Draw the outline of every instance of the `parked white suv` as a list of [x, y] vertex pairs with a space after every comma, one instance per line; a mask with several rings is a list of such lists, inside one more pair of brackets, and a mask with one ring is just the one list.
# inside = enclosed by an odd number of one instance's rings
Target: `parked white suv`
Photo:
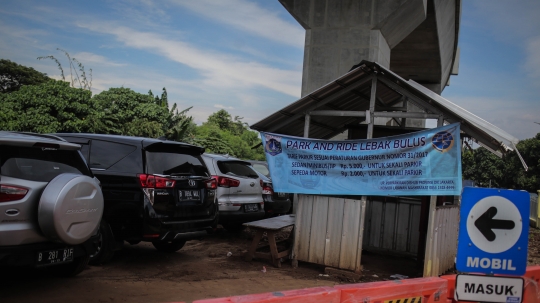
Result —
[[217, 182], [218, 187], [216, 193], [219, 209], [219, 221], [222, 226], [230, 231], [238, 231], [243, 229], [242, 223], [245, 223], [265, 218], [264, 204], [262, 194], [262, 181], [257, 173], [251, 167], [251, 163], [225, 155], [207, 154], [203, 154], [203, 159], [211, 175]]
[[99, 237], [98, 230], [103, 210], [103, 196], [99, 183], [90, 170], [79, 150], [81, 145], [69, 143], [55, 136], [35, 134], [0, 131], [0, 267], [12, 266], [48, 267], [55, 272], [64, 276], [72, 276], [81, 272], [87, 265], [91, 254], [95, 253]]

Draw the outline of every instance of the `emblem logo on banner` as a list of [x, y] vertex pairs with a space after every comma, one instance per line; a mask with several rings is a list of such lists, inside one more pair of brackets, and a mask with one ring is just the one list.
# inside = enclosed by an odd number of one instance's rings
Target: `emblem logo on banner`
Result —
[[446, 131], [441, 131], [435, 134], [432, 139], [432, 144], [435, 149], [443, 153], [448, 151], [453, 147], [454, 143], [454, 138], [452, 134], [450, 133], [455, 130], [453, 129]]
[[266, 139], [265, 152], [273, 156], [275, 156], [281, 153], [282, 152], [281, 141], [281, 137], [280, 137], [267, 134], [265, 135]]

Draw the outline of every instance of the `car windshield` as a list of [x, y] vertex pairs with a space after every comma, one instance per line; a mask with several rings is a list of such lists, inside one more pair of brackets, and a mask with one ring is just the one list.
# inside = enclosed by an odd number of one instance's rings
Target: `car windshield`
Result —
[[259, 176], [258, 175], [247, 163], [235, 161], [218, 161], [218, 167], [223, 174], [227, 174], [245, 177], [252, 178], [258, 178]]
[[188, 154], [166, 151], [162, 152], [154, 151], [150, 152], [146, 151], [147, 173], [151, 174], [155, 174], [177, 176], [201, 176], [208, 177], [209, 175], [205, 166], [202, 161], [200, 155]]
[[44, 182], [48, 182], [57, 176], [63, 173], [73, 173], [91, 176], [89, 170], [80, 153], [76, 150], [64, 150], [40, 148], [15, 146], [2, 146], [0, 149], [0, 175], [34, 181]]

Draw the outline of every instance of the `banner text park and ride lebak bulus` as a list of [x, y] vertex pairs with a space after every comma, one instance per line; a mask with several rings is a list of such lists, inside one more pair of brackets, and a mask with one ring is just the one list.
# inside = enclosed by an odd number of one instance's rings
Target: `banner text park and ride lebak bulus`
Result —
[[456, 123], [447, 126], [396, 136], [362, 140], [332, 141], [287, 136], [261, 132], [261, 136], [275, 192], [313, 194], [346, 195], [375, 195], [380, 196], [395, 195], [460, 195], [462, 188], [461, 170], [460, 125]]

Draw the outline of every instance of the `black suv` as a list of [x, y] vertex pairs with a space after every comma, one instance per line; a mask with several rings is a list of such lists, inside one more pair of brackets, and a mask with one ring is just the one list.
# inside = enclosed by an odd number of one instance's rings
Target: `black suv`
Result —
[[46, 135], [0, 131], [0, 267], [9, 266], [17, 266], [46, 267], [61, 275], [70, 276], [80, 273], [88, 264], [90, 256], [96, 252], [99, 245], [98, 231], [103, 210], [103, 197], [98, 180], [94, 178], [79, 150], [79, 145], [69, 143], [58, 137]]
[[96, 177], [101, 181], [104, 198], [104, 212], [101, 227], [102, 240], [99, 252], [91, 258], [91, 263], [96, 264], [103, 263], [111, 259], [114, 252], [125, 240], [132, 245], [143, 241], [151, 242], [158, 251], [174, 252], [182, 248], [187, 240], [198, 238], [210, 232], [217, 226], [218, 216], [218, 207], [215, 197], [216, 181], [212, 179], [201, 157], [204, 148], [179, 142], [145, 138], [113, 135], [61, 133], [57, 135], [70, 142], [80, 144], [82, 153]]

